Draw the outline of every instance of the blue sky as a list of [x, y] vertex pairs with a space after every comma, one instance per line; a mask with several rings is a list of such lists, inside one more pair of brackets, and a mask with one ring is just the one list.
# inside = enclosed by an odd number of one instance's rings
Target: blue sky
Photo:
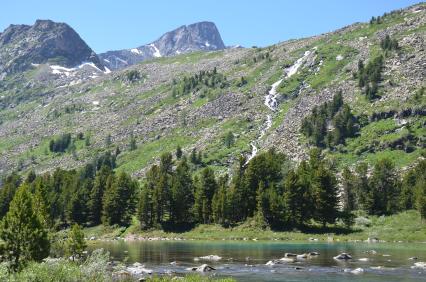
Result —
[[289, 39], [303, 37], [331, 31], [357, 21], [367, 21], [374, 15], [380, 15], [385, 12], [404, 7], [420, 2], [408, 0], [347, 0], [343, 1], [331, 0], [264, 0], [260, 1], [252, 0], [188, 0], [138, 1], [122, 0], [118, 1], [102, 0], [72, 0], [66, 1], [50, 0], [25, 1], [21, 0], [6, 0], [1, 2], [0, 23], [0, 30], [4, 30], [9, 24], [33, 24], [36, 19], [51, 19], [55, 21], [65, 22], [72, 26], [88, 44], [93, 49], [97, 52], [135, 47], [154, 41], [165, 32], [185, 24], [206, 20], [216, 22], [226, 46], [238, 44], [249, 47], [254, 45], [265, 46]]

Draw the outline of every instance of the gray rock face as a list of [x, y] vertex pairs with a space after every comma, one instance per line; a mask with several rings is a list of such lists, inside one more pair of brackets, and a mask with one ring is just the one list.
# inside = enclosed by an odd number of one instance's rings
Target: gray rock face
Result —
[[221, 50], [226, 48], [222, 40], [219, 32], [215, 24], [211, 22], [200, 22], [186, 26], [182, 26], [172, 31], [166, 33], [157, 40], [149, 44], [141, 46], [137, 48], [113, 51], [109, 51], [99, 55], [105, 65], [110, 69], [119, 69], [149, 59], [157, 57], [170, 56], [201, 50], [208, 51]]
[[84, 62], [93, 62], [99, 69], [104, 70], [104, 66], [95, 53], [80, 37], [70, 26], [64, 23], [57, 23], [50, 20], [37, 20], [34, 25], [11, 25], [2, 33], [0, 33], [0, 73], [11, 73], [28, 69], [33, 64], [49, 63], [69, 67], [73, 67]]

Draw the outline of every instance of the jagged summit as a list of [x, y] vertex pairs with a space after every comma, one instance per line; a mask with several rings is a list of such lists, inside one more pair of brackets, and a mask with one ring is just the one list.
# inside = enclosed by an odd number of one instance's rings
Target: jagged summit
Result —
[[119, 69], [151, 58], [176, 55], [189, 52], [202, 50], [209, 51], [226, 49], [219, 32], [215, 24], [211, 22], [204, 21], [188, 25], [184, 25], [172, 31], [166, 33], [154, 42], [136, 48], [106, 52], [99, 55], [105, 65], [112, 69]]
[[59, 23], [49, 20], [38, 20], [32, 25], [11, 25], [0, 34], [0, 73], [11, 73], [28, 69], [33, 64], [51, 63], [67, 67], [73, 67], [85, 62], [93, 62], [99, 69], [104, 70], [104, 66], [95, 53], [70, 26], [64, 23]]

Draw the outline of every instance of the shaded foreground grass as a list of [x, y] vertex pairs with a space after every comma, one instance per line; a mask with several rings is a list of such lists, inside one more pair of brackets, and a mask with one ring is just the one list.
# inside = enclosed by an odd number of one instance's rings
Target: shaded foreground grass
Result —
[[417, 211], [412, 210], [389, 216], [357, 216], [355, 225], [349, 230], [342, 227], [331, 226], [326, 228], [313, 224], [308, 227], [302, 228], [298, 230], [282, 231], [265, 230], [259, 229], [248, 223], [243, 224], [233, 228], [227, 228], [217, 225], [199, 225], [190, 231], [182, 232], [167, 232], [160, 230], [155, 230], [143, 231], [139, 229], [136, 219], [128, 229], [99, 226], [85, 229], [85, 233], [88, 238], [93, 236], [99, 239], [112, 239], [118, 237], [124, 238], [128, 237], [161, 238], [168, 238], [173, 239], [178, 238], [190, 240], [271, 240], [296, 241], [305, 241], [310, 239], [314, 239], [320, 241], [353, 241], [366, 240], [369, 238], [377, 238], [384, 241], [391, 242], [395, 241], [414, 242], [426, 242], [426, 222], [422, 221]]

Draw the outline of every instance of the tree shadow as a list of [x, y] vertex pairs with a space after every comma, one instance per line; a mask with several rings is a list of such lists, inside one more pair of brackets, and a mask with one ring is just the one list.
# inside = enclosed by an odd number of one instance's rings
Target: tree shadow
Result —
[[189, 231], [195, 228], [196, 225], [193, 223], [180, 223], [180, 224], [169, 222], [163, 222], [161, 225], [162, 230], [166, 232], [180, 233], [184, 233]]

